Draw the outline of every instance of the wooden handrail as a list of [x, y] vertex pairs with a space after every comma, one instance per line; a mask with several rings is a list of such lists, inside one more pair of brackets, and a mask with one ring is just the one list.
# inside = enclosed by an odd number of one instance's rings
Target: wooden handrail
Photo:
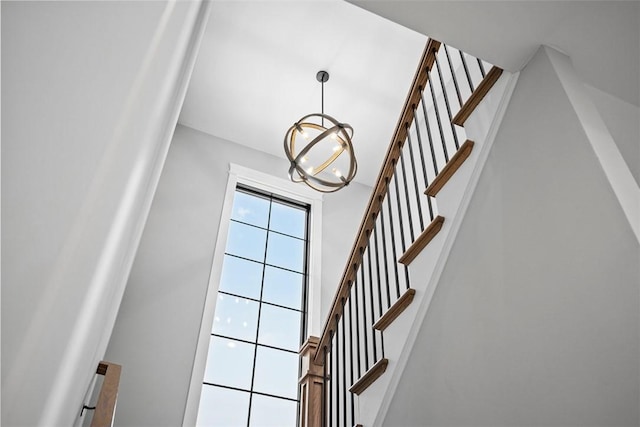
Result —
[[318, 364], [324, 363], [323, 348], [330, 346], [330, 340], [336, 324], [336, 319], [342, 318], [343, 310], [341, 301], [347, 300], [354, 277], [362, 261], [362, 256], [373, 228], [383, 200], [387, 190], [388, 182], [392, 177], [403, 146], [407, 136], [408, 128], [414, 119], [415, 111], [421, 98], [422, 91], [427, 87], [428, 73], [434, 62], [441, 43], [433, 39], [429, 39], [420, 61], [409, 92], [405, 101], [404, 106], [380, 171], [372, 194], [363, 218], [337, 291], [334, 297], [328, 317], [325, 322], [323, 330], [313, 361]]
[[115, 413], [115, 409], [121, 371], [121, 365], [103, 361], [99, 363], [96, 373], [104, 376], [103, 382], [95, 408], [95, 412], [91, 423], [91, 427], [109, 427], [113, 425], [113, 418]]

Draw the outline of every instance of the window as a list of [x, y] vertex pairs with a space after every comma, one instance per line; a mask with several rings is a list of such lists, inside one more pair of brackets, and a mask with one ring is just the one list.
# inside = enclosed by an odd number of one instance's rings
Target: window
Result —
[[213, 323], [197, 421], [198, 425], [225, 426], [295, 426], [298, 409], [299, 348], [304, 337], [307, 287], [306, 269], [308, 206], [275, 196], [240, 187], [235, 193]]
[[[224, 426], [247, 425], [251, 408], [251, 425], [278, 425], [295, 424], [297, 413], [297, 379], [299, 370], [298, 351], [301, 337], [321, 334], [320, 299], [321, 266], [322, 194], [301, 185], [231, 163], [209, 282], [191, 373], [191, 378], [182, 426], [195, 426], [200, 412], [200, 402], [213, 402], [212, 411], [237, 406], [220, 420]], [[287, 361], [292, 362], [296, 385], [293, 393], [291, 383], [277, 382], [272, 378], [276, 368], [282, 365], [290, 366]], [[304, 275], [306, 286], [284, 292], [273, 284], [290, 282]], [[230, 352], [234, 357], [226, 370], [217, 371], [208, 359], [228, 360]], [[282, 256], [297, 247], [306, 250], [306, 257]], [[301, 221], [285, 216], [286, 212], [305, 212], [306, 219]], [[299, 331], [306, 329], [306, 335], [283, 333], [283, 324]], [[199, 422], [204, 425], [215, 420], [205, 420], [209, 416], [202, 413]], [[290, 314], [287, 321], [276, 318], [278, 313]], [[244, 197], [249, 206], [234, 205], [234, 201], [240, 202]], [[262, 242], [262, 255], [258, 252], [256, 242]], [[267, 212], [267, 219], [261, 218], [258, 212]], [[275, 418], [287, 413], [288, 419]], [[303, 262], [302, 272], [297, 267]], [[241, 371], [240, 366], [250, 367]], [[250, 240], [251, 245], [242, 244]], [[247, 332], [254, 326], [253, 333]], [[295, 411], [287, 412], [292, 406]]]

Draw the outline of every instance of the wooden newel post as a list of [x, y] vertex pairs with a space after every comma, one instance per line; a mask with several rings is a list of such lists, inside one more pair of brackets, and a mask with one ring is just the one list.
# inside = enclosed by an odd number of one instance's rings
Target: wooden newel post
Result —
[[301, 394], [300, 415], [300, 427], [322, 427], [322, 399], [324, 386], [323, 375], [323, 365], [314, 364], [314, 358], [318, 347], [319, 341], [319, 337], [310, 336], [300, 349], [300, 355], [302, 367], [301, 372], [301, 377], [299, 381]]

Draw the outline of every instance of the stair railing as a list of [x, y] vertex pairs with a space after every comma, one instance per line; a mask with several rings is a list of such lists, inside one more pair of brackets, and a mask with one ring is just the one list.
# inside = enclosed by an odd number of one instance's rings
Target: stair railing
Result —
[[113, 425], [117, 400], [118, 391], [122, 367], [112, 362], [100, 361], [97, 368], [96, 374], [104, 377], [100, 389], [95, 406], [90, 406], [84, 404], [80, 413], [81, 418], [85, 411], [94, 411], [90, 426], [93, 427], [109, 427]]
[[[301, 380], [302, 402], [310, 402], [312, 408], [301, 405], [301, 425], [306, 427], [325, 426], [355, 426], [358, 420], [354, 395], [359, 395], [385, 371], [388, 361], [385, 357], [383, 330], [411, 303], [415, 292], [411, 287], [408, 265], [441, 228], [444, 220], [437, 212], [434, 196], [472, 150], [473, 142], [467, 140], [462, 125], [470, 113], [476, 92], [487, 91], [487, 80], [493, 79], [491, 86], [502, 70], [495, 67], [487, 74], [484, 69], [490, 64], [429, 38], [421, 59], [370, 199], [320, 338], [311, 337], [301, 351], [303, 374]], [[316, 395], [308, 394], [315, 389]]]

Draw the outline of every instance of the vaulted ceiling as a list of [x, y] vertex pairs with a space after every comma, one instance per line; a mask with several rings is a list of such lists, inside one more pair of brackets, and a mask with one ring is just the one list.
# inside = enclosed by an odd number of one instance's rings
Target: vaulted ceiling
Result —
[[431, 1], [381, 0], [374, 1], [350, 0], [354, 4], [393, 21], [442, 41], [511, 71], [518, 71], [525, 65], [541, 45], [551, 46], [571, 57], [574, 66], [586, 83], [636, 106], [640, 106], [640, 1], [539, 1], [523, 0], [501, 1]]
[[210, 134], [284, 158], [283, 144], [285, 133], [292, 124], [306, 114], [321, 112], [321, 85], [316, 79], [317, 71], [326, 70], [331, 74], [325, 86], [325, 112], [354, 128], [353, 144], [359, 164], [357, 181], [371, 185], [375, 180], [404, 102], [427, 37], [345, 2], [336, 1], [213, 1], [211, 14], [181, 114], [180, 123]]
[[283, 141], [286, 130], [303, 115], [320, 111], [321, 89], [315, 76], [318, 70], [327, 70], [331, 76], [325, 87], [325, 112], [353, 126], [355, 132], [353, 140], [359, 164], [358, 182], [370, 185], [374, 182], [428, 35], [512, 71], [520, 70], [542, 43], [568, 54], [586, 83], [635, 105], [640, 105], [640, 1], [404, 1], [400, 0], [352, 1], [325, 0], [321, 1], [215, 1], [180, 118], [180, 123], [210, 134], [284, 158]]

